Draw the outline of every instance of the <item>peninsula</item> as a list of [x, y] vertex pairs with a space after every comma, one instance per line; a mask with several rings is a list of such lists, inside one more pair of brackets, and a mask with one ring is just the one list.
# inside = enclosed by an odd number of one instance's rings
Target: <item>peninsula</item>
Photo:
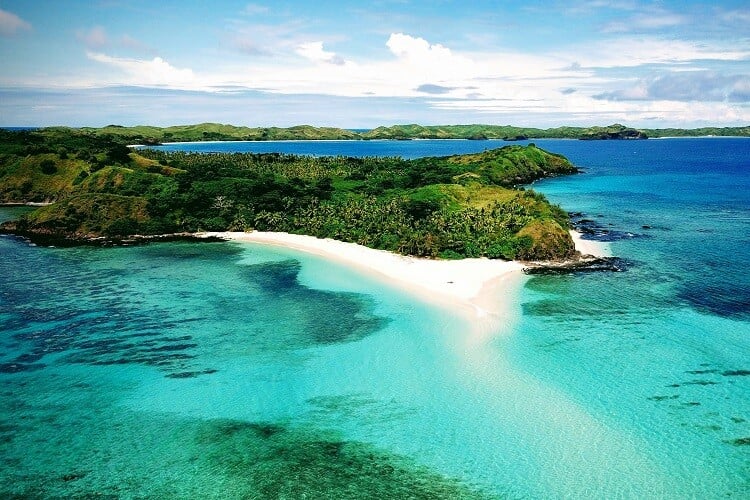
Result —
[[517, 187], [547, 176], [575, 173], [577, 169], [565, 158], [532, 145], [513, 145], [476, 154], [406, 160], [399, 158], [314, 157], [277, 154], [204, 154], [127, 148], [121, 137], [59, 128], [20, 132], [0, 132], [0, 201], [50, 203], [4, 225], [2, 230], [47, 242], [74, 244], [125, 241], [144, 236], [209, 231], [273, 231], [335, 239], [412, 256], [449, 259], [480, 257], [510, 260], [563, 260], [576, 253], [569, 231], [568, 214], [535, 192]]

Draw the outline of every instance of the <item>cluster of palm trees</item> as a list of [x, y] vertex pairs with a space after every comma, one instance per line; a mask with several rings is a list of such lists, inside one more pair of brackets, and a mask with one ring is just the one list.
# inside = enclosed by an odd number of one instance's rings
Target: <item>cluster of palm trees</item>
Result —
[[[512, 259], [532, 246], [529, 237], [518, 236], [519, 231], [537, 218], [557, 215], [544, 198], [530, 191], [519, 191], [511, 200], [477, 207], [467, 202], [451, 203], [439, 197], [425, 202], [417, 201], [416, 188], [437, 184], [465, 182], [464, 190], [480, 190], [488, 175], [475, 175], [468, 179], [461, 177], [463, 170], [477, 167], [478, 155], [473, 155], [467, 163], [446, 158], [407, 160], [399, 158], [378, 158], [315, 157], [272, 153], [265, 154], [225, 153], [207, 154], [145, 150], [144, 156], [185, 171], [180, 182], [186, 191], [183, 198], [190, 201], [180, 210], [191, 213], [187, 229], [281, 231], [335, 239], [416, 256], [433, 257], [486, 257]], [[511, 170], [539, 168], [536, 164], [528, 166], [521, 161]], [[523, 153], [519, 148], [508, 148], [506, 154], [517, 156]], [[503, 154], [493, 154], [489, 161], [504, 162]]]
[[243, 231], [254, 230], [290, 232], [340, 240], [405, 254], [426, 257], [487, 257], [509, 259], [515, 258], [519, 250], [529, 243], [515, 234], [534, 218], [525, 205], [516, 200], [486, 208], [438, 209], [423, 218], [416, 218], [408, 213], [408, 199], [402, 196], [385, 199], [370, 196], [353, 196], [333, 200], [313, 199], [308, 205], [296, 207], [284, 212], [260, 211], [256, 213], [246, 207], [241, 207], [231, 225], [230, 229]]

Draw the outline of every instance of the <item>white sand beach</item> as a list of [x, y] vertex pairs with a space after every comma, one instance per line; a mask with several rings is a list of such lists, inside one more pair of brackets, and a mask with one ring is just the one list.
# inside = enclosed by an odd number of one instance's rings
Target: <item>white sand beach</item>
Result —
[[[340, 241], [286, 233], [253, 231], [255, 232], [208, 232], [201, 235], [229, 240], [279, 246], [311, 253], [354, 267], [373, 276], [384, 278], [391, 284], [418, 296], [426, 301], [450, 308], [463, 315], [475, 324], [482, 323], [481, 331], [485, 332], [510, 322], [517, 316], [517, 295], [525, 278], [523, 271], [525, 266], [518, 262], [479, 258], [456, 260], [436, 260], [411, 257]], [[580, 239], [579, 233], [572, 233], [577, 249], [583, 254], [603, 256], [609, 251], [603, 244]]]
[[367, 273], [385, 278], [392, 284], [419, 296], [428, 301], [459, 308], [475, 317], [500, 314], [504, 309], [492, 299], [512, 282], [520, 282], [523, 278], [523, 265], [517, 262], [484, 259], [434, 260], [405, 256], [382, 250], [373, 249], [352, 243], [295, 234], [256, 231], [252, 232], [215, 232], [202, 234], [229, 240], [281, 246], [319, 255], [347, 265], [354, 266]]
[[612, 255], [610, 247], [608, 243], [590, 240], [586, 240], [582, 238], [582, 234], [576, 231], [571, 230], [570, 233], [575, 244], [576, 250], [580, 252], [583, 255], [589, 255], [597, 257], [611, 257]]

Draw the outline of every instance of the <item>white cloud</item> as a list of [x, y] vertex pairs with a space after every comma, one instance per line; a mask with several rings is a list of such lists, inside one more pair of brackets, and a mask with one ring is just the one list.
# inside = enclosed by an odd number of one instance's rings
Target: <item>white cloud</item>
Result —
[[299, 55], [311, 61], [318, 63], [328, 63], [337, 65], [341, 65], [345, 64], [345, 60], [340, 56], [332, 52], [324, 50], [322, 41], [317, 41], [315, 42], [309, 42], [301, 44], [298, 46], [295, 52]]
[[17, 16], [16, 14], [0, 9], [0, 35], [7, 37], [15, 35], [17, 32], [31, 29], [31, 24]]
[[624, 36], [601, 40], [594, 45], [575, 46], [562, 51], [557, 55], [563, 58], [576, 59], [583, 67], [616, 68], [629, 68], [651, 64], [684, 64], [703, 60], [726, 61], [742, 61], [750, 58], [750, 47], [746, 40], [744, 44], [736, 40], [724, 42], [701, 42], [653, 37]]
[[[641, 99], [648, 94], [648, 89], [635, 85], [638, 78], [608, 77], [591, 67], [629, 68], [656, 63], [682, 64], [685, 69], [693, 59], [737, 59], [745, 56], [741, 48], [732, 50], [716, 45], [699, 45], [684, 41], [620, 37], [601, 47], [573, 47], [555, 54], [535, 54], [516, 52], [456, 52], [445, 46], [403, 33], [392, 33], [384, 44], [392, 56], [377, 60], [346, 61], [344, 65], [329, 64], [340, 58], [320, 41], [300, 43], [290, 50], [311, 63], [302, 64], [280, 57], [211, 78], [215, 85], [228, 82], [242, 87], [280, 94], [310, 94], [351, 97], [423, 98], [432, 95], [425, 103], [434, 109], [471, 113], [504, 114], [511, 113], [591, 115], [593, 109], [612, 120], [639, 116], [643, 119], [647, 113], [686, 113], [686, 109], [666, 104], [655, 110], [650, 101], [604, 102], [593, 97], [629, 81], [629, 99]], [[561, 88], [575, 88], [576, 92], [560, 92]], [[731, 105], [722, 116], [731, 116]]]
[[451, 50], [439, 44], [431, 44], [421, 37], [414, 37], [401, 33], [392, 33], [389, 38], [386, 45], [393, 54], [400, 58], [416, 60], [434, 59], [432, 60], [449, 59], [452, 55]]
[[198, 83], [191, 69], [182, 69], [176, 68], [160, 57], [156, 57], [151, 60], [143, 60], [113, 57], [101, 53], [87, 52], [87, 57], [92, 60], [118, 68], [129, 77], [123, 81], [113, 81], [108, 83], [118, 83], [138, 85], [156, 85], [177, 88], [194, 88]]
[[89, 49], [100, 49], [109, 44], [109, 40], [105, 30], [100, 26], [96, 26], [88, 30], [78, 30], [76, 33], [76, 38], [85, 44]]
[[[274, 57], [244, 59], [232, 66], [214, 67], [200, 71], [176, 67], [163, 59], [133, 59], [110, 56], [100, 51], [86, 52], [90, 59], [116, 69], [97, 79], [75, 82], [76, 86], [129, 85], [225, 93], [252, 90], [280, 95], [311, 95], [340, 97], [406, 99], [437, 112], [507, 116], [554, 116], [578, 118], [600, 116], [599, 121], [642, 121], [653, 115], [675, 122], [695, 115], [693, 108], [669, 102], [667, 86], [657, 95], [646, 76], [654, 73], [654, 64], [694, 71], [712, 65], [703, 61], [739, 60], [750, 55], [747, 44], [697, 43], [648, 37], [615, 37], [597, 45], [561, 47], [557, 53], [526, 53], [518, 51], [466, 52], [403, 33], [392, 33], [384, 38], [380, 58], [353, 58], [345, 60], [335, 52], [326, 48], [326, 41], [301, 41], [293, 36], [276, 38]], [[707, 107], [695, 107], [707, 113], [704, 118], [718, 121], [748, 115], [746, 80], [731, 80], [733, 100], [717, 104], [715, 114]], [[602, 100], [601, 95], [618, 91], [618, 100]]]
[[725, 74], [712, 71], [692, 71], [690, 72], [667, 72], [651, 78], [642, 79], [632, 86], [610, 92], [603, 93], [594, 97], [607, 100], [625, 100], [708, 102], [741, 102], [750, 103], [750, 75], [744, 74]]
[[477, 113], [485, 115], [510, 115], [522, 113], [542, 117], [552, 118], [559, 123], [572, 123], [577, 122], [602, 124], [616, 122], [632, 124], [659, 123], [684, 124], [710, 124], [714, 125], [744, 123], [750, 122], [750, 107], [728, 103], [711, 103], [666, 101], [628, 102], [594, 101], [586, 96], [576, 99], [570, 99], [564, 102], [548, 100], [543, 103], [529, 103], [521, 108], [516, 104], [500, 100], [463, 101], [434, 101], [430, 104], [437, 109], [468, 113]]

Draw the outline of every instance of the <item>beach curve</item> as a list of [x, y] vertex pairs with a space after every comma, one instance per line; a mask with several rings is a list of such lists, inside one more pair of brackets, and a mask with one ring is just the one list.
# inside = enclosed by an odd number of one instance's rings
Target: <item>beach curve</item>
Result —
[[[201, 237], [214, 237], [226, 240], [284, 247], [313, 254], [355, 268], [367, 274], [381, 279], [427, 302], [456, 311], [473, 324], [477, 333], [482, 332], [481, 337], [503, 326], [508, 326], [517, 316], [517, 296], [526, 278], [523, 272], [525, 266], [521, 262], [481, 258], [472, 258], [456, 260], [443, 260], [412, 257], [327, 238], [278, 232], [253, 231], [249, 232], [202, 232]], [[608, 250], [574, 236], [574, 240], [579, 251], [585, 254], [603, 255]]]
[[332, 239], [323, 239], [311, 236], [286, 233], [253, 231], [249, 232], [212, 232], [200, 233], [205, 237], [216, 237], [220, 239], [285, 247], [317, 255], [339, 263], [354, 267], [370, 275], [386, 278], [388, 282], [429, 302], [435, 302], [461, 308], [476, 318], [495, 313], [487, 300], [487, 294], [496, 292], [499, 285], [508, 281], [509, 276], [523, 276], [523, 266], [520, 262], [495, 260], [483, 258], [452, 260], [436, 260], [407, 256]]

